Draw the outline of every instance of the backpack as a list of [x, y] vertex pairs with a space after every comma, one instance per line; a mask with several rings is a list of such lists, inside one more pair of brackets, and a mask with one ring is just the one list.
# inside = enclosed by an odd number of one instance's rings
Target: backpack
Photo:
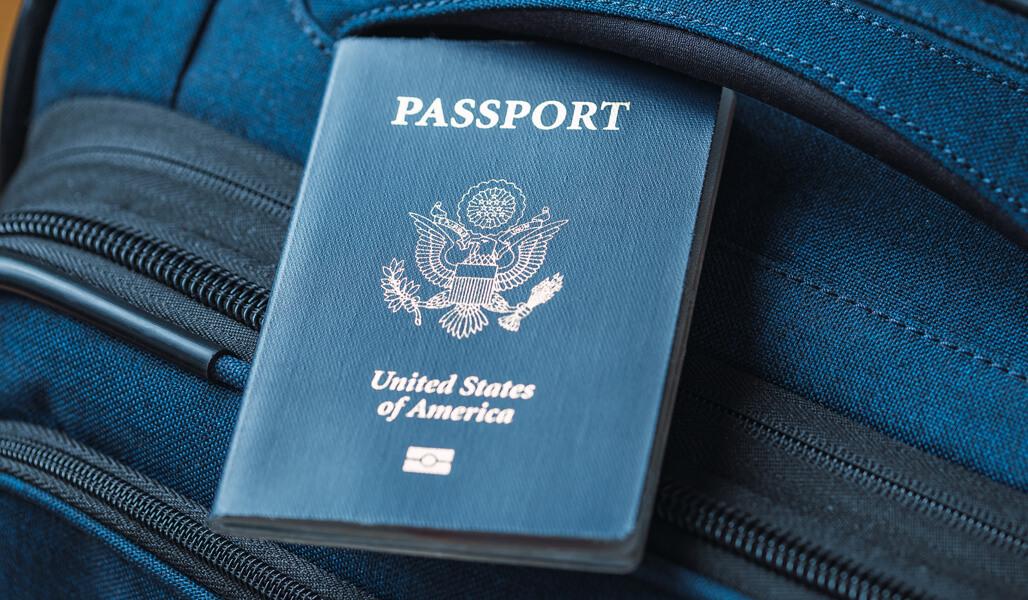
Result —
[[[1028, 115], [1028, 9], [1018, 0], [798, 0], [793, 2], [668, 0], [430, 0], [418, 2], [48, 0], [24, 2], [7, 70], [0, 135], [4, 184], [0, 213], [0, 586], [6, 597], [534, 598], [763, 597], [912, 598], [1025, 597], [1028, 584]], [[739, 98], [698, 294], [646, 557], [638, 571], [622, 576], [451, 561], [228, 538], [205, 524], [226, 454], [337, 39], [352, 35], [546, 39], [620, 54], [733, 89]]]

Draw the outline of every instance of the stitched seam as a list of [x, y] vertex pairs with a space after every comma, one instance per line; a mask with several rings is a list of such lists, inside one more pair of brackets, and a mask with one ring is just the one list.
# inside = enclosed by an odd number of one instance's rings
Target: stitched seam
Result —
[[202, 43], [209, 26], [211, 18], [218, 2], [217, 0], [208, 0], [200, 21], [188, 47], [181, 66], [177, 75], [170, 97], [169, 106], [172, 108], [177, 108], [184, 81], [193, 63], [197, 52]]
[[[636, 9], [682, 22], [687, 25], [694, 24], [717, 29], [772, 51], [820, 74], [837, 86], [872, 103], [874, 107], [911, 130], [940, 151], [950, 160], [986, 185], [994, 196], [1012, 205], [1018, 213], [1028, 214], [1028, 207], [1012, 194], [1008, 194], [1003, 187], [976, 167], [969, 161], [956, 153], [944, 142], [904, 116], [893, 111], [873, 96], [840, 78], [824, 68], [770, 43], [745, 33], [706, 19], [693, 17], [676, 11], [659, 9], [647, 5], [620, 0], [578, 0], [582, 3], [607, 4], [628, 9]], [[397, 11], [419, 11], [440, 6], [460, 4], [471, 0], [429, 0], [425, 2], [383, 6], [361, 12], [346, 19], [335, 31], [337, 38], [356, 20]]]
[[331, 48], [331, 39], [316, 23], [308, 14], [303, 2], [303, 0], [288, 0], [290, 11], [293, 19], [316, 49], [327, 56], [331, 57], [332, 53]]
[[887, 32], [898, 38], [908, 41], [915, 47], [921, 48], [942, 57], [948, 61], [984, 79], [998, 84], [1009, 89], [1018, 94], [1023, 95], [1028, 94], [1027, 90], [1017, 83], [996, 75], [985, 69], [960, 58], [949, 52], [906, 32], [901, 31], [877, 19], [840, 3], [835, 0], [821, 0], [827, 5], [860, 21]]
[[995, 48], [1012, 60], [1021, 59], [1028, 59], [1028, 54], [1007, 43], [1000, 42], [988, 36], [958, 24], [953, 23], [934, 14], [914, 4], [898, 0], [883, 0], [887, 3], [898, 8], [909, 10], [915, 14], [924, 18], [944, 29], [948, 29], [958, 34], [963, 34], [985, 45]]
[[[1019, 94], [1028, 94], [1028, 90], [1018, 84], [997, 76], [978, 66], [974, 65], [912, 35], [901, 31], [833, 0], [822, 0], [825, 4], [858, 20], [888, 32], [899, 38], [909, 41], [915, 46], [936, 54], [984, 79], [995, 82]], [[414, 12], [435, 7], [462, 3], [468, 0], [426, 0], [428, 1], [396, 5], [387, 5], [363, 11], [345, 19], [335, 31], [335, 38], [339, 36], [353, 21], [372, 16], [398, 11], [409, 11]], [[588, 3], [603, 3], [638, 9], [679, 19], [689, 19], [687, 15], [671, 10], [661, 9], [633, 2], [624, 2], [616, 0], [579, 0]]]
[[[25, 170], [31, 175], [39, 176], [62, 168], [65, 161], [87, 160], [108, 155], [114, 155], [130, 159], [158, 162], [189, 173], [200, 175], [210, 180], [204, 183], [210, 185], [210, 181], [238, 192], [258, 199], [257, 206], [271, 212], [274, 216], [288, 220], [291, 208], [290, 199], [269, 189], [264, 185], [238, 181], [236, 177], [195, 165], [188, 161], [169, 157], [162, 154], [131, 148], [112, 146], [78, 146], [64, 149], [40, 155], [26, 165]], [[28, 182], [20, 179], [12, 182], [9, 189], [15, 190], [26, 186]]]
[[992, 359], [969, 347], [957, 344], [930, 332], [925, 328], [910, 324], [889, 314], [874, 308], [867, 304], [828, 287], [779, 267], [768, 264], [763, 257], [753, 255], [750, 251], [731, 243], [719, 242], [719, 245], [735, 253], [756, 263], [761, 269], [790, 282], [800, 285], [834, 301], [860, 310], [869, 316], [902, 330], [913, 334], [918, 338], [996, 370], [1024, 384], [1028, 384], [1028, 374]]
[[[960, 54], [966, 49], [972, 53], [966, 56], [969, 60], [988, 59], [1000, 62], [1016, 72], [1006, 76], [1017, 82], [1019, 77], [1028, 75], [1028, 63], [1015, 55], [1021, 53], [1014, 47], [957, 24], [950, 22], [909, 4], [905, 5], [895, 0], [852, 0], [852, 2], [873, 14], [879, 14], [883, 19], [896, 18], [898, 26], [904, 27], [911, 26], [916, 34], [918, 29], [923, 29], [928, 34], [943, 37], [942, 44], [951, 42], [958, 45], [952, 49]], [[985, 63], [978, 63], [984, 67], [989, 68]]]
[[977, 362], [1001, 372], [1023, 383], [1028, 383], [1028, 375], [996, 361], [982, 354], [971, 348], [953, 343], [920, 327], [914, 326], [850, 297], [844, 295], [831, 288], [825, 287], [805, 278], [776, 267], [761, 265], [764, 269], [787, 280], [804, 286], [836, 301], [859, 309], [868, 315], [898, 328], [909, 332], [920, 338]]
[[342, 33], [349, 27], [352, 22], [365, 18], [398, 11], [408, 11], [415, 12], [440, 6], [459, 4], [466, 2], [470, 0], [429, 0], [422, 2], [416, 2], [404, 4], [389, 5], [381, 6], [363, 11], [350, 16], [343, 20], [334, 32], [334, 37], [339, 38]]

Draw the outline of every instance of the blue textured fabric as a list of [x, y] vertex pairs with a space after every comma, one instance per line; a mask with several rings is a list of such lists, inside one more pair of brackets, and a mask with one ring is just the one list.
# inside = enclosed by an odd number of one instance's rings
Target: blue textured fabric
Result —
[[286, 2], [254, 0], [220, 0], [215, 7], [193, 62], [182, 80], [178, 108], [186, 113], [229, 131], [257, 141], [298, 161], [306, 157], [321, 101], [321, 93], [328, 75], [330, 57], [314, 49], [306, 36], [293, 20]]
[[116, 533], [54, 497], [6, 474], [0, 474], [0, 522], [4, 532], [0, 539], [0, 588], [8, 598], [134, 598], [145, 599], [182, 598], [205, 599], [214, 597], [208, 592]]
[[1024, 27], [1011, 26], [1011, 13], [995, 3], [973, 0], [863, 0], [863, 3], [874, 7], [905, 25], [915, 27], [918, 34], [932, 39], [939, 46], [950, 45], [961, 51], [968, 50], [974, 52], [973, 56], [991, 68], [1015, 78], [1022, 75], [1028, 67], [1028, 54], [1024, 45]]
[[[1025, 253], [938, 196], [809, 125], [741, 98], [698, 301], [689, 351], [713, 354], [902, 439], [1023, 490], [1028, 488], [1028, 264]], [[378, 0], [279, 2], [219, 0], [205, 20], [207, 3], [61, 0], [47, 36], [36, 97], [38, 110], [70, 95], [114, 95], [142, 99], [178, 109], [302, 161], [313, 133], [333, 37], [388, 19], [492, 6], [556, 6], [631, 16], [684, 28], [744, 48], [822, 86], [898, 131], [986, 194], [1012, 219], [1028, 227], [1025, 68], [1026, 19], [978, 0], [867, 0], [860, 4], [835, 0], [641, 3], [605, 0], [440, 0], [383, 7]], [[203, 382], [72, 321], [23, 301], [2, 298], [0, 307], [0, 416], [51, 425], [207, 505], [212, 498], [238, 405], [238, 392]], [[621, 578], [578, 578], [545, 572], [444, 563], [300, 547], [295, 550], [326, 568], [388, 596], [421, 586], [446, 593], [458, 578], [472, 596], [524, 583], [525, 597], [548, 588], [600, 595]], [[237, 385], [245, 379], [246, 366], [223, 358], [216, 370], [221, 381]], [[36, 514], [19, 509], [4, 515], [4, 526], [27, 519], [35, 536]], [[61, 546], [86, 548], [77, 537]], [[872, 3], [885, 15], [872, 18]]]
[[153, 477], [203, 505], [210, 505], [230, 438], [239, 402], [238, 391], [198, 380], [175, 367], [123, 344], [110, 344], [108, 338], [83, 325], [22, 300], [3, 296], [0, 302], [0, 419], [27, 421], [58, 429], [79, 441]]
[[801, 122], [753, 101], [739, 103], [694, 318], [689, 352], [710, 352], [758, 375], [839, 410], [897, 438], [974, 469], [1023, 490], [1028, 488], [1028, 265], [1024, 251], [953, 206], [874, 160]]
[[240, 391], [245, 386], [246, 380], [249, 374], [249, 363], [239, 359], [231, 355], [221, 355], [215, 362], [213, 368], [213, 378], [218, 382]]
[[[742, 99], [730, 150], [692, 342], [786, 387], [853, 415], [884, 431], [1022, 489], [1027, 485], [1025, 430], [1028, 308], [1025, 254], [917, 184], [806, 125]], [[472, 0], [422, 3], [345, 19], [378, 3], [326, 1], [260, 3], [255, 0], [219, 0], [205, 23], [201, 7], [170, 9], [179, 17], [150, 21], [154, 34], [173, 36], [175, 41], [144, 51], [165, 56], [129, 68], [104, 54], [137, 33], [140, 11], [114, 3], [62, 0], [48, 36], [38, 99], [41, 106], [74, 93], [119, 94], [171, 104], [176, 76], [181, 73], [177, 103], [180, 109], [299, 159], [306, 154], [329, 61], [327, 54], [333, 36], [365, 22], [435, 10], [477, 6]], [[727, 38], [773, 59], [784, 47], [798, 56], [818, 56], [848, 82], [867, 82], [924, 112], [938, 130], [952, 133], [971, 146], [1007, 162], [1015, 179], [1024, 180], [1025, 142], [992, 136], [1024, 136], [1028, 128], [1017, 126], [1026, 102], [1010, 106], [994, 95], [1024, 97], [975, 65], [987, 59], [1013, 70], [1024, 53], [1025, 20], [975, 0], [933, 1], [913, 7], [904, 0], [872, 0], [896, 15], [899, 25], [861, 20], [848, 5], [812, 0], [768, 8], [762, 3], [708, 3], [694, 7], [696, 14], [724, 17], [761, 40], [787, 38], [789, 45], [766, 47], [719, 28], [668, 16], [669, 22]], [[957, 46], [960, 55], [893, 33], [912, 26]], [[838, 81], [832, 88], [855, 102], [863, 102]], [[199, 39], [188, 66], [185, 39]], [[811, 20], [832, 36], [803, 30]], [[696, 3], [680, 2], [674, 14]], [[880, 66], [864, 70], [866, 61], [878, 61]]]
[[[44, 106], [63, 98], [92, 95], [113, 95], [126, 96], [172, 106], [180, 73], [188, 63], [192, 41], [203, 19], [208, 0], [177, 0], [173, 2], [110, 2], [103, 0], [72, 0], [57, 2], [46, 40], [46, 58], [40, 62], [36, 103]], [[84, 26], [95, 22], [98, 26]]]
[[[0, 420], [19, 420], [53, 427], [209, 507], [239, 404], [239, 390], [205, 382], [77, 321], [26, 300], [0, 294], [0, 378]], [[682, 569], [670, 568], [644, 579], [405, 557], [326, 548], [292, 546], [291, 550], [326, 570], [384, 597], [455, 598], [507, 598], [514, 592], [525, 597], [597, 598], [662, 598], [678, 592], [695, 598], [722, 598], [729, 592], [714, 582], [694, 588], [681, 588], [680, 581], [706, 581]], [[0, 545], [44, 534], [43, 524], [29, 508], [16, 506], [0, 514], [0, 529], [21, 531], [25, 535], [0, 537]], [[61, 552], [80, 547], [83, 561], [101, 560], [98, 548], [56, 536], [39, 552]], [[224, 356], [214, 369], [233, 378], [245, 374], [239, 360]], [[68, 570], [58, 579], [74, 582], [77, 571]], [[25, 568], [20, 559], [10, 572]], [[39, 577], [39, 573], [19, 572], [26, 577]], [[139, 579], [124, 575], [128, 585]], [[0, 504], [8, 497], [0, 492]]]
[[[897, 132], [977, 189], [999, 214], [1023, 230], [1028, 229], [1028, 155], [1014, 150], [1028, 146], [1028, 77], [1016, 61], [995, 61], [996, 49], [1017, 59], [1028, 36], [1028, 20], [999, 9], [979, 10], [981, 2], [965, 0], [948, 8], [942, 26], [936, 14], [922, 7], [919, 26], [844, 0], [709, 2], [702, 0], [441, 0], [401, 4], [364, 0], [310, 2], [311, 10], [300, 0], [269, 3], [256, 0], [222, 0], [216, 3], [208, 22], [199, 3], [104, 3], [97, 0], [63, 0], [43, 54], [37, 109], [66, 96], [85, 93], [124, 95], [175, 106], [233, 132], [243, 134], [298, 160], [306, 156], [333, 40], [379, 23], [441, 13], [495, 8], [552, 7], [624, 16], [688, 30], [746, 50], [818, 85]], [[962, 36], [980, 43], [963, 45], [925, 30], [926, 23], [943, 32], [957, 27]], [[147, 44], [139, 40], [142, 32], [159, 32], [169, 43]], [[186, 64], [193, 37], [199, 39], [193, 59]], [[875, 0], [895, 9], [897, 1]], [[86, 19], [103, 26], [83, 27]]]
[[664, 561], [656, 560], [650, 560], [641, 565], [635, 576], [653, 582], [663, 588], [673, 591], [675, 595], [684, 598], [708, 598], [712, 600], [744, 600], [745, 596], [738, 593], [697, 574], [678, 568]]

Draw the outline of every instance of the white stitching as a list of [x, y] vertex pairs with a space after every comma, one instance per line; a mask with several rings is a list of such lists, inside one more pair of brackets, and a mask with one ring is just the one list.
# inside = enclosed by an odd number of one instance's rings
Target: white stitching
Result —
[[1015, 59], [1028, 59], [1028, 54], [1007, 43], [1001, 42], [986, 35], [981, 34], [976, 31], [958, 24], [953, 23], [926, 10], [915, 4], [899, 0], [883, 0], [888, 4], [897, 8], [909, 10], [914, 13], [945, 29], [949, 29], [959, 34], [964, 34], [985, 45], [990, 46], [1011, 54]]
[[897, 38], [907, 40], [916, 47], [922, 48], [937, 55], [962, 68], [978, 76], [1003, 86], [1021, 95], [1028, 93], [1028, 91], [1017, 83], [997, 76], [982, 68], [957, 57], [911, 34], [898, 30], [893, 27], [854, 9], [843, 5], [835, 0], [822, 0], [825, 4], [853, 17], [860, 21], [893, 34]]

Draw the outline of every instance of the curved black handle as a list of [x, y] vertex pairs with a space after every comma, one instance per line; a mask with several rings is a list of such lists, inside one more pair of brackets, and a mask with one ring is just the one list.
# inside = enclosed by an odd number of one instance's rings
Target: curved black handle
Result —
[[19, 256], [0, 252], [0, 289], [46, 304], [60, 311], [85, 321], [127, 342], [157, 355], [205, 379], [210, 379], [214, 360], [228, 352], [173, 325], [162, 322], [100, 291], [73, 280], [47, 267]]

